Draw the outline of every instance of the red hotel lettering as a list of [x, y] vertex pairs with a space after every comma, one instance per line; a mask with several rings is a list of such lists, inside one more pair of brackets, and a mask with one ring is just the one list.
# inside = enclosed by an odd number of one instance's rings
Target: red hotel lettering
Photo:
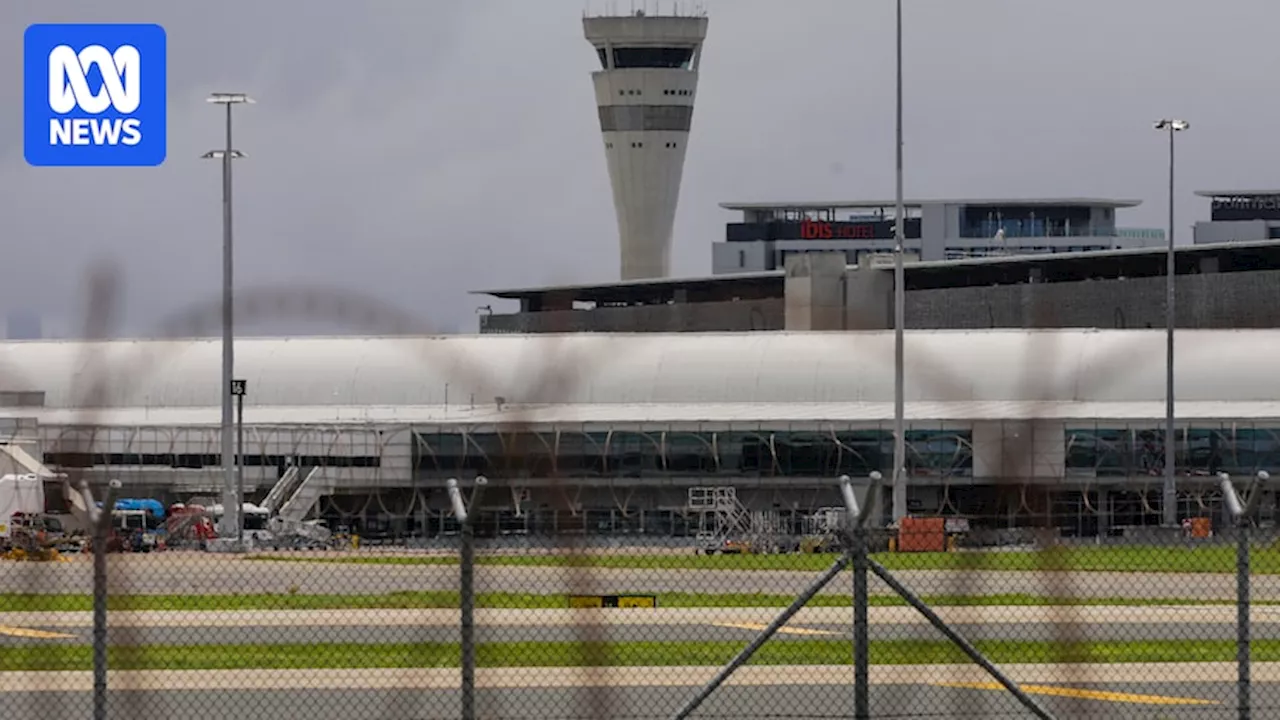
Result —
[[834, 238], [847, 239], [875, 239], [874, 226], [867, 224], [832, 225], [828, 222], [806, 220], [801, 222], [800, 229], [800, 239], [830, 239]]
[[829, 239], [833, 237], [832, 229], [830, 223], [805, 220], [801, 222], [800, 231], [801, 239]]

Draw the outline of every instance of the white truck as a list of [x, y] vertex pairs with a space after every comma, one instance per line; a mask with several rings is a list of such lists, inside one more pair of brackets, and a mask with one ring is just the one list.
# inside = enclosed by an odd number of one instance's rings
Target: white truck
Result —
[[0, 543], [5, 542], [12, 536], [14, 515], [43, 515], [45, 511], [44, 479], [34, 474], [25, 474], [21, 475], [9, 474], [0, 477]]

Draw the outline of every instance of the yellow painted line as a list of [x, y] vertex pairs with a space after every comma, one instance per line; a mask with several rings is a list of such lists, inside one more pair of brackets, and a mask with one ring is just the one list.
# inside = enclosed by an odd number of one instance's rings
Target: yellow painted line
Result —
[[[1075, 698], [1120, 703], [1154, 705], [1216, 705], [1220, 703], [1203, 699], [1125, 693], [1054, 686], [1034, 685], [1020, 685], [1021, 689], [1028, 694]], [[1006, 690], [1001, 684], [993, 683], [935, 683], [939, 686], [999, 691]]]
[[[837, 632], [800, 628], [789, 628], [784, 626], [776, 632], [780, 634], [836, 636], [841, 634]], [[717, 627], [741, 629], [758, 631], [762, 631], [768, 626], [764, 624], [746, 623], [712, 623]]]
[[22, 638], [37, 639], [68, 639], [76, 637], [75, 635], [27, 628], [4, 626], [0, 626], [0, 635]]

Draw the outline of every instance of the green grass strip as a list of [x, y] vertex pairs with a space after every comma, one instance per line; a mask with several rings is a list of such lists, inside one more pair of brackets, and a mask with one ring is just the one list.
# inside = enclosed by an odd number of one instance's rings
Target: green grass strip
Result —
[[[1065, 547], [1034, 551], [982, 551], [939, 553], [882, 553], [872, 556], [890, 570], [978, 570], [1028, 572], [1047, 571], [1141, 573], [1233, 573], [1235, 565], [1235, 547], [1215, 545], [1163, 547], [1129, 546]], [[738, 555], [694, 555], [691, 549], [688, 554], [641, 554], [479, 555], [476, 564], [494, 566], [611, 568], [615, 569], [821, 571], [830, 566], [836, 556], [824, 554]], [[250, 556], [251, 560], [270, 562], [345, 563], [383, 565], [455, 565], [458, 561], [454, 556], [292, 554]], [[1280, 548], [1255, 548], [1250, 569], [1256, 575], [1280, 575]]]
[[[460, 654], [457, 644], [424, 643], [420, 644], [329, 644], [112, 647], [108, 659], [112, 670], [431, 668], [458, 667]], [[723, 664], [744, 647], [741, 642], [646, 642], [616, 643], [524, 642], [482, 644], [477, 647], [477, 664], [484, 667], [674, 666]], [[974, 643], [993, 662], [1005, 664], [1038, 663], [1151, 663], [1226, 662], [1234, 659], [1235, 646], [1233, 641], [1151, 641], [1074, 644], [989, 640]], [[92, 666], [91, 646], [46, 645], [9, 647], [0, 652], [0, 671], [89, 671]], [[849, 641], [790, 641], [765, 644], [751, 661], [757, 665], [847, 665], [852, 661]], [[879, 641], [871, 644], [871, 662], [883, 665], [967, 663], [966, 656], [946, 641]], [[1280, 640], [1260, 640], [1253, 643], [1254, 661], [1280, 661]]]
[[[450, 609], [459, 607], [459, 593], [443, 591], [423, 591], [364, 595], [342, 594], [305, 595], [301, 594], [165, 595], [112, 595], [108, 601], [108, 609], [116, 611], [200, 611], [205, 612], [254, 610], [421, 609]], [[933, 595], [923, 597], [932, 606], [1115, 606], [1138, 607], [1181, 605], [1234, 605], [1232, 600], [1206, 600], [1186, 598], [1123, 598], [1055, 597], [1024, 594], [993, 594], [989, 595]], [[655, 594], [662, 608], [784, 608], [795, 599], [792, 595], [761, 594], [637, 593]], [[10, 594], [0, 594], [0, 612], [87, 612], [92, 610], [92, 596], [76, 594]], [[476, 607], [491, 609], [563, 609], [568, 607], [568, 596], [558, 594], [479, 593]], [[849, 607], [851, 600], [848, 595], [818, 595], [807, 604], [811, 607]], [[895, 595], [873, 595], [870, 599], [872, 606], [905, 606], [905, 601]], [[1253, 604], [1280, 604], [1280, 601], [1258, 601]]]

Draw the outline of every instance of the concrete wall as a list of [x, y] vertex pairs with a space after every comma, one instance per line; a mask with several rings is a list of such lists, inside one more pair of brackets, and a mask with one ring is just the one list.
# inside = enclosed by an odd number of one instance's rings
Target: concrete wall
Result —
[[785, 327], [790, 330], [804, 331], [845, 329], [845, 277], [847, 269], [844, 253], [808, 253], [787, 257], [785, 273]]
[[748, 243], [734, 243], [725, 242], [712, 244], [712, 254], [713, 274], [725, 274], [743, 272], [756, 272], [770, 269], [769, 264], [771, 244], [766, 242]]
[[1202, 244], [1257, 241], [1269, 239], [1268, 221], [1262, 220], [1246, 221], [1198, 221], [1193, 227], [1193, 240], [1195, 244]]
[[[925, 329], [1011, 327], [1082, 327], [1127, 328], [1164, 327], [1165, 279], [1157, 277], [1080, 282], [961, 288], [908, 292], [906, 315], [907, 327]], [[1181, 275], [1177, 279], [1176, 317], [1179, 328], [1255, 328], [1280, 327], [1280, 270], [1218, 274]]]
[[[481, 332], [673, 332], [775, 330], [787, 328], [788, 313], [793, 319], [792, 329], [809, 329], [800, 318], [824, 318], [821, 326], [830, 328], [831, 317], [840, 312], [848, 329], [886, 329], [892, 327], [892, 275], [885, 270], [849, 270], [842, 298], [833, 292], [818, 296], [806, 291], [807, 302], [818, 305], [802, 312], [799, 296], [792, 295], [790, 311], [781, 298], [772, 299], [481, 316]], [[958, 288], [907, 292], [906, 326], [919, 329], [974, 329], [996, 327], [1075, 327], [1130, 328], [1164, 327], [1164, 278], [1152, 278]], [[1280, 271], [1184, 274], [1177, 279], [1177, 324], [1185, 328], [1280, 328]]]

